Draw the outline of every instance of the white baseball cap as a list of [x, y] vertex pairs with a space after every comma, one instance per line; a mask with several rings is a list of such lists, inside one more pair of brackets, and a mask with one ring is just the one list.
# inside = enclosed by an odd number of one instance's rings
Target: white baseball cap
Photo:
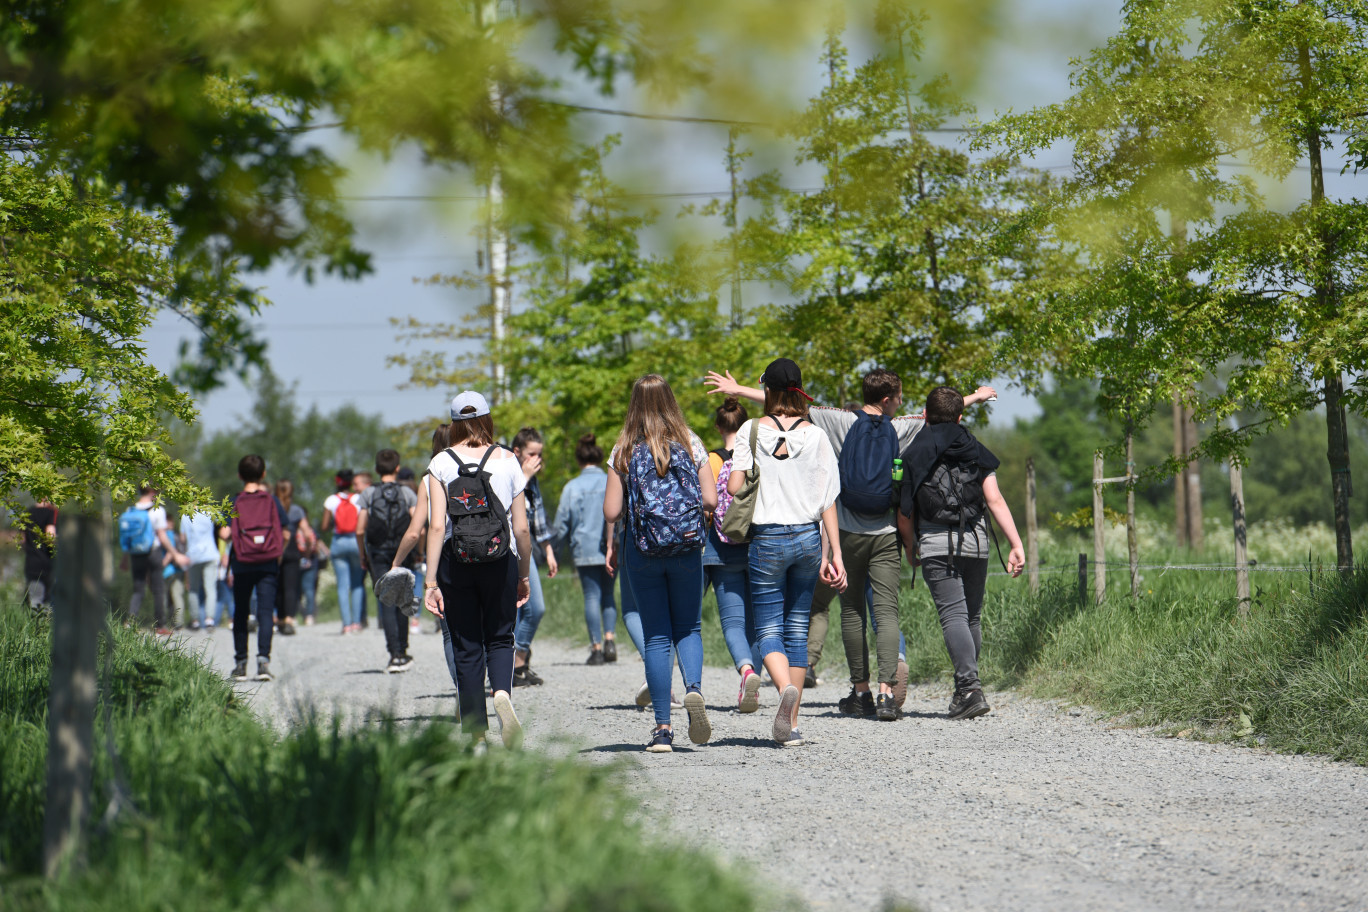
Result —
[[[490, 409], [486, 399], [478, 392], [468, 390], [462, 392], [451, 400], [450, 409], [450, 416], [452, 420], [462, 420], [489, 415]], [[468, 407], [474, 407], [473, 414], [463, 412]]]

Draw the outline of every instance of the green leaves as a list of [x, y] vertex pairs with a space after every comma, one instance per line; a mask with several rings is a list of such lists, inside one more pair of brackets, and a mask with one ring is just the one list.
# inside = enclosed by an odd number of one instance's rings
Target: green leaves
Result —
[[74, 185], [25, 161], [0, 157], [0, 289], [0, 347], [7, 367], [0, 374], [0, 504], [14, 509], [18, 491], [59, 503], [71, 498], [87, 502], [96, 488], [109, 487], [116, 501], [130, 498], [138, 486], [155, 479], [172, 499], [204, 505], [209, 495], [187, 478], [182, 465], [166, 454], [162, 414], [188, 421], [195, 415], [189, 399], [147, 362], [138, 339], [155, 312], [149, 303], [167, 298], [176, 286], [177, 272], [166, 252], [173, 236], [166, 220], [124, 208], [109, 200], [99, 184]]

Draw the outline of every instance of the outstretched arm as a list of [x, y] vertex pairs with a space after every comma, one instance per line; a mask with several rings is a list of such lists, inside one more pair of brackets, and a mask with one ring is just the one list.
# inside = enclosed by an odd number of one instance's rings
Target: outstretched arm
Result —
[[765, 396], [763, 390], [757, 388], [745, 387], [739, 384], [728, 370], [721, 374], [710, 370], [703, 383], [712, 385], [713, 389], [709, 390], [708, 394], [721, 394], [743, 398], [758, 404], [764, 404]]
[[987, 386], [980, 386], [972, 393], [964, 397], [964, 404], [966, 408], [970, 406], [997, 396], [997, 392], [994, 388]]

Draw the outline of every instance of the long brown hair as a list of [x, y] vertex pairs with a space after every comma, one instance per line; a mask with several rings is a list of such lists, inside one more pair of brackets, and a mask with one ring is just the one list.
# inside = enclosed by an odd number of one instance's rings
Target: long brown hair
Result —
[[680, 408], [667, 381], [658, 374], [648, 374], [637, 380], [633, 388], [623, 429], [617, 441], [617, 454], [612, 467], [625, 476], [632, 451], [638, 442], [645, 441], [650, 448], [659, 477], [665, 475], [670, 462], [670, 442], [678, 442], [688, 451], [691, 446], [691, 433]]
[[434, 457], [443, 451], [448, 445], [448, 437], [449, 425], [444, 423], [437, 426], [433, 433], [431, 443], [431, 455]]
[[494, 425], [491, 415], [474, 416], [474, 406], [466, 406], [460, 418], [453, 418], [448, 427], [448, 447], [465, 446], [471, 448], [493, 445], [495, 437]]
[[282, 479], [277, 481], [274, 487], [274, 492], [276, 497], [281, 503], [284, 509], [288, 512], [292, 504], [293, 485], [291, 479]]

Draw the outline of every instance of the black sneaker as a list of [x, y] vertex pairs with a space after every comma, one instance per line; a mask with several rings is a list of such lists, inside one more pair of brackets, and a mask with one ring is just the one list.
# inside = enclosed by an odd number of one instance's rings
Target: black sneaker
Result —
[[413, 660], [406, 654], [393, 654], [385, 670], [389, 674], [408, 672], [411, 669]]
[[976, 718], [989, 712], [990, 708], [980, 689], [973, 689], [968, 691], [956, 692], [950, 704], [947, 717], [952, 720]]
[[838, 701], [838, 708], [842, 714], [867, 717], [874, 716], [876, 712], [874, 698], [872, 692], [866, 691], [862, 693], [853, 689], [848, 696]]
[[651, 740], [646, 748], [647, 752], [660, 753], [672, 752], [672, 730], [668, 729], [657, 729], [652, 734]]
[[896, 721], [899, 715], [895, 697], [891, 694], [880, 693], [876, 700], [876, 716], [879, 721]]
[[612, 663], [617, 661], [617, 653], [615, 640], [605, 640], [602, 651], [605, 663]]
[[540, 685], [544, 683], [543, 679], [530, 670], [530, 666], [522, 666], [514, 669], [513, 676], [513, 686], [516, 687]]
[[264, 658], [259, 658], [258, 665], [258, 672], [254, 679], [258, 681], [268, 682], [273, 680], [273, 676], [270, 670], [269, 660]]
[[247, 671], [247, 660], [241, 660], [236, 662], [230, 678], [235, 681], [244, 681], [249, 680], [249, 675]]
[[814, 688], [819, 685], [819, 681], [812, 667], [808, 667], [805, 672], [804, 687], [806, 689]]
[[606, 662], [602, 649], [591, 649], [590, 654], [585, 664], [591, 666], [600, 666], [605, 664]]

